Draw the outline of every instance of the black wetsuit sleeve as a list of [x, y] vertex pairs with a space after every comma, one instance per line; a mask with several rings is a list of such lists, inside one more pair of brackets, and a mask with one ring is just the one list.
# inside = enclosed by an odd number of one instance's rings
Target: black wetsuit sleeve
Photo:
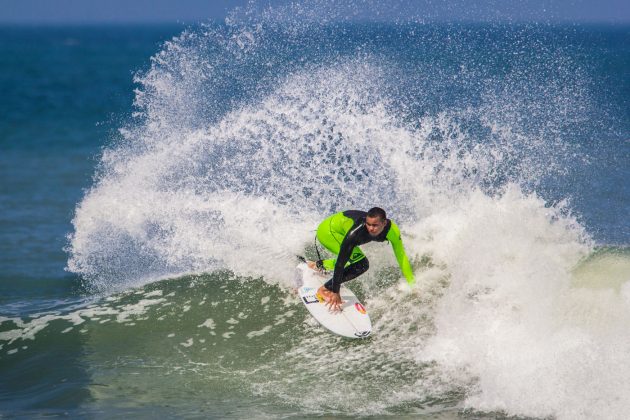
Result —
[[332, 291], [339, 294], [340, 287], [343, 279], [344, 269], [346, 264], [349, 260], [353, 249], [356, 245], [349, 233], [344, 239], [340, 247], [340, 251], [337, 258], [335, 266], [334, 271], [332, 282]]

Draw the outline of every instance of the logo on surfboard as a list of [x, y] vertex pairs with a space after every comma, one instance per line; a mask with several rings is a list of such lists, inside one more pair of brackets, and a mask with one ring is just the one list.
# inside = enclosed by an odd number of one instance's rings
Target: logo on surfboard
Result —
[[307, 296], [303, 296], [302, 298], [306, 305], [307, 304], [318, 303], [319, 301], [315, 295], [305, 295]]
[[325, 299], [318, 293], [302, 296], [303, 301], [307, 304], [318, 303], [325, 303]]
[[355, 305], [354, 305], [357, 311], [362, 314], [366, 314], [367, 313], [365, 308], [362, 304], [357, 302]]

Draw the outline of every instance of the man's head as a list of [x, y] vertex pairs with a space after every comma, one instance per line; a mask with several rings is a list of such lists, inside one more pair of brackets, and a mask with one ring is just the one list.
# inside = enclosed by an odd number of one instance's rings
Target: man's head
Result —
[[365, 224], [369, 234], [374, 237], [379, 235], [385, 227], [387, 223], [386, 213], [382, 208], [374, 207], [368, 211]]

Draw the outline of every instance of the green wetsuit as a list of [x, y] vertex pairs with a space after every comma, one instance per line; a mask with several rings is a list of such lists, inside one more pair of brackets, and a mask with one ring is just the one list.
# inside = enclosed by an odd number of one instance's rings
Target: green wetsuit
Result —
[[325, 286], [330, 290], [338, 293], [341, 283], [351, 280], [369, 269], [367, 258], [358, 246], [372, 241], [383, 242], [387, 240], [391, 243], [395, 255], [402, 272], [407, 281], [412, 286], [415, 282], [413, 271], [405, 252], [398, 226], [388, 218], [385, 228], [378, 236], [371, 236], [368, 232], [364, 222], [368, 213], [358, 210], [349, 210], [334, 214], [324, 220], [317, 229], [317, 238], [322, 245], [337, 256], [336, 258], [317, 261], [318, 267], [334, 271], [333, 277]]

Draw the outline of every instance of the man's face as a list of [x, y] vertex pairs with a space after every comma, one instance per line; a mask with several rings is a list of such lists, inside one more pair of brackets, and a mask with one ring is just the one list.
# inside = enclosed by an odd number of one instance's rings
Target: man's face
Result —
[[386, 225], [386, 220], [383, 220], [379, 217], [371, 217], [367, 216], [365, 224], [369, 234], [374, 237], [379, 235], [382, 232]]

